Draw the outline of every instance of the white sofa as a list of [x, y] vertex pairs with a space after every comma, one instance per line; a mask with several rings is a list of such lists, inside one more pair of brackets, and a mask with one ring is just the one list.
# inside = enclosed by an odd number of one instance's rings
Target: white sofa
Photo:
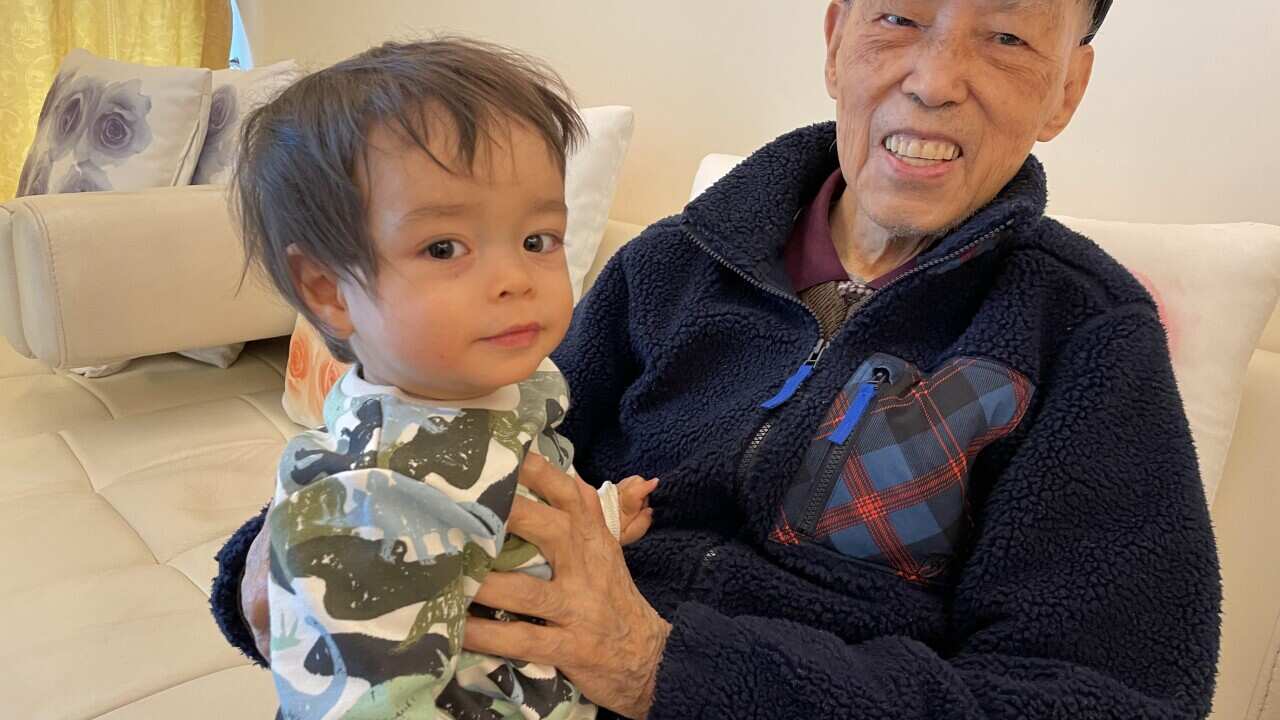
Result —
[[[269, 674], [253, 667], [222, 640], [206, 608], [214, 554], [231, 531], [260, 508], [272, 488], [272, 472], [286, 438], [299, 430], [281, 412], [280, 395], [293, 314], [252, 282], [236, 294], [241, 258], [220, 191], [212, 187], [29, 198], [0, 205], [0, 326], [15, 350], [0, 349], [0, 536], [0, 705], [4, 718], [269, 718], [275, 703]], [[1271, 554], [1280, 548], [1280, 488], [1274, 484], [1275, 428], [1280, 421], [1280, 318], [1277, 313], [1254, 356], [1227, 469], [1213, 508], [1227, 593], [1215, 720], [1280, 720], [1280, 567]], [[90, 381], [52, 369], [241, 340], [253, 341], [233, 368], [220, 370], [169, 354], [143, 359], [113, 377]], [[609, 255], [641, 228], [611, 222], [593, 275]]]

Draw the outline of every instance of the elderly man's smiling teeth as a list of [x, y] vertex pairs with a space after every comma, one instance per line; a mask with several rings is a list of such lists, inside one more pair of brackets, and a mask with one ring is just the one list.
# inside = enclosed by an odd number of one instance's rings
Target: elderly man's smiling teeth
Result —
[[894, 134], [885, 138], [884, 143], [885, 149], [894, 154], [898, 159], [911, 166], [928, 166], [935, 165], [941, 162], [949, 162], [958, 158], [961, 154], [960, 147], [948, 141], [936, 140], [925, 140], [904, 134]]

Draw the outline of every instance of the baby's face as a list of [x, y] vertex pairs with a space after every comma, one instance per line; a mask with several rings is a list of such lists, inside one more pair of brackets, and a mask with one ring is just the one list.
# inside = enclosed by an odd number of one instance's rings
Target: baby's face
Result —
[[[354, 333], [349, 339], [369, 382], [392, 385], [424, 398], [468, 400], [529, 377], [564, 337], [572, 312], [572, 294], [563, 244], [567, 213], [562, 172], [545, 140], [520, 124], [496, 124], [493, 129], [494, 142], [479, 140], [473, 171], [450, 174], [415, 146], [407, 145], [384, 127], [371, 131], [369, 161], [357, 174], [369, 198], [368, 223], [379, 257], [379, 273], [372, 295], [353, 282], [340, 283]], [[456, 169], [453, 132], [436, 122], [429, 129], [431, 153]]]

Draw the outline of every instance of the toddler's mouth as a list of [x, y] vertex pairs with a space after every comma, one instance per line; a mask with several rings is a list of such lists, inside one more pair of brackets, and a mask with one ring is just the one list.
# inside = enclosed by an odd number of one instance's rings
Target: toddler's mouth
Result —
[[532, 345], [542, 330], [542, 325], [535, 323], [510, 326], [497, 334], [482, 338], [483, 341], [505, 348], [524, 348]]

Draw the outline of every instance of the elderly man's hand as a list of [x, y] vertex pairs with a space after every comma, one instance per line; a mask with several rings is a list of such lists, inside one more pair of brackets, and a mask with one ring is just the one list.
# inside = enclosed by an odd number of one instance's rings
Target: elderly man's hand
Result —
[[253, 634], [257, 648], [263, 657], [269, 661], [270, 625], [268, 598], [270, 535], [269, 525], [264, 523], [261, 530], [250, 546], [241, 583], [241, 605], [242, 613]]
[[538, 456], [530, 454], [522, 467], [520, 481], [548, 501], [550, 507], [517, 496], [509, 518], [508, 530], [536, 544], [553, 568], [553, 581], [544, 581], [519, 573], [491, 573], [480, 589], [475, 600], [487, 606], [544, 619], [546, 626], [468, 618], [463, 646], [472, 651], [558, 667], [591, 701], [629, 718], [645, 718], [652, 704], [655, 679], [670, 627], [639, 593], [626, 566], [621, 549], [607, 529], [595, 492], [586, 484], [563, 473]]

